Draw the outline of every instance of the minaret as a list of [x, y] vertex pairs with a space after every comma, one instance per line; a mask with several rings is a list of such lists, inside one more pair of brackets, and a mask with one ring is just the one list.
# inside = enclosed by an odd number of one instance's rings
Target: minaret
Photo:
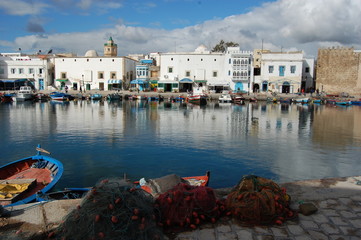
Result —
[[108, 41], [104, 45], [104, 56], [107, 57], [116, 57], [117, 55], [117, 44], [115, 44], [111, 36]]

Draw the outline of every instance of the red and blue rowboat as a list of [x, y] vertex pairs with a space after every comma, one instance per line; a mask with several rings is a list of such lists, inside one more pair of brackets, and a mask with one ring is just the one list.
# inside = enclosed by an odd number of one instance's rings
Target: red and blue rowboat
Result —
[[41, 154], [45, 153], [51, 154], [38, 145], [36, 155], [28, 157], [12, 162], [0, 167], [0, 205], [7, 206], [13, 206], [32, 202], [36, 200], [36, 195], [40, 193], [45, 193], [52, 189], [62, 176], [64, 170], [61, 162], [51, 157]]

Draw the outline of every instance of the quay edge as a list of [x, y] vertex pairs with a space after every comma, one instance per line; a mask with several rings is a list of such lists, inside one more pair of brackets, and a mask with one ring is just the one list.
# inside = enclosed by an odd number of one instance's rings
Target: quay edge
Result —
[[[309, 180], [278, 184], [287, 189], [287, 193], [291, 196], [291, 208], [298, 209], [299, 204], [303, 202], [311, 202], [319, 209], [315, 214], [308, 216], [304, 216], [300, 214], [298, 220], [290, 220], [279, 226], [249, 226], [241, 225], [230, 219], [226, 219], [213, 224], [206, 224], [195, 230], [183, 232], [173, 235], [169, 239], [187, 240], [224, 239], [308, 239], [358, 239], [361, 234], [361, 176], [356, 176], [352, 177], [333, 178], [314, 180]], [[20, 239], [26, 239], [26, 236], [37, 234], [47, 233], [57, 226], [70, 211], [76, 208], [80, 201], [72, 199], [22, 205], [9, 208], [5, 208], [8, 216], [1, 218], [2, 225], [0, 227], [0, 238], [12, 239], [16, 236]], [[219, 197], [227, 195], [231, 190], [231, 188], [215, 189]]]

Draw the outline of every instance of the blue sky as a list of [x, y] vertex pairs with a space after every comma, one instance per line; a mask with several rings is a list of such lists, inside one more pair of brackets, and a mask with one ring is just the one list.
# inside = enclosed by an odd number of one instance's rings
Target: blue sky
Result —
[[286, 51], [303, 50], [308, 56], [316, 56], [318, 48], [322, 47], [341, 46], [354, 47], [361, 50], [361, 0], [355, 0], [221, 0], [78, 0], [0, 0], [0, 52], [16, 52], [20, 48], [26, 53], [45, 52], [52, 48], [54, 53], [72, 52], [82, 56], [88, 49], [96, 49], [101, 56], [103, 45], [111, 35], [118, 45], [120, 56], [137, 53], [181, 51], [193, 51], [198, 45], [203, 44], [210, 49], [221, 40], [238, 42], [243, 50], [250, 50], [261, 47], [263, 39], [264, 47], [275, 51], [282, 49]]

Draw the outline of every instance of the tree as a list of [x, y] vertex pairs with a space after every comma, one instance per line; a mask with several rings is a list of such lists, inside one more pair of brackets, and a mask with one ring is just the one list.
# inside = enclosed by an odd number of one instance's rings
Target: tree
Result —
[[224, 40], [222, 40], [210, 51], [215, 52], [225, 52], [228, 46], [229, 47], [238, 47], [239, 45], [238, 43], [230, 42], [224, 42]]

